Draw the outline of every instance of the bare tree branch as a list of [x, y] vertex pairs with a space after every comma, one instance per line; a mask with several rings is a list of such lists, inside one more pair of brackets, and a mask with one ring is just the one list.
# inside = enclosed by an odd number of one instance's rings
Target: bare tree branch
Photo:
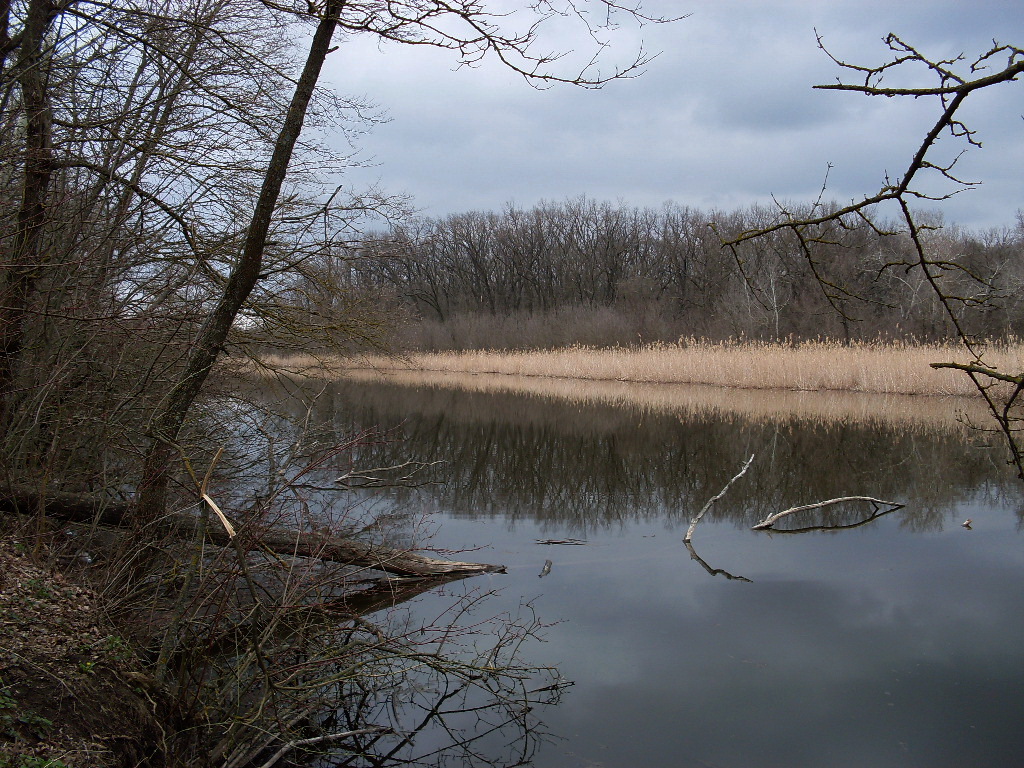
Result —
[[692, 520], [683, 540], [685, 544], [691, 541], [697, 525], [705, 514], [709, 511], [713, 504], [722, 498], [733, 484], [744, 475], [751, 465], [755, 457], [752, 453], [738, 473], [731, 478], [721, 490], [715, 496], [711, 497], [700, 511]]
[[[776, 223], [722, 240], [737, 261], [742, 259], [741, 247], [775, 232], [788, 231], [796, 235], [805, 256], [825, 292], [834, 288], [815, 270], [815, 262], [809, 245], [820, 241], [819, 229], [829, 225], [847, 226], [847, 219], [866, 221], [874, 228], [873, 211], [885, 203], [896, 202], [902, 219], [903, 233], [912, 245], [914, 257], [900, 261], [889, 261], [882, 270], [898, 266], [918, 270], [931, 290], [964, 349], [974, 358], [969, 365], [953, 364], [938, 366], [960, 369], [970, 376], [1003, 434], [1018, 472], [1024, 479], [1024, 452], [1017, 439], [1019, 419], [1011, 412], [1023, 388], [1017, 376], [993, 375], [994, 369], [983, 362], [985, 342], [972, 334], [967, 322], [967, 312], [990, 305], [993, 296], [992, 285], [956, 260], [932, 255], [924, 236], [932, 227], [921, 223], [911, 206], [921, 201], [941, 201], [977, 184], [960, 178], [953, 170], [963, 151], [944, 163], [929, 158], [943, 132], [966, 143], [968, 147], [981, 147], [980, 139], [957, 115], [969, 96], [985, 89], [1017, 81], [1024, 69], [1024, 49], [994, 42], [991, 48], [976, 58], [962, 75], [957, 70], [964, 60], [963, 55], [946, 60], [933, 60], [892, 33], [885, 40], [892, 54], [890, 60], [874, 66], [851, 64], [830, 53], [819, 34], [818, 45], [841, 69], [856, 75], [858, 81], [815, 86], [822, 89], [855, 92], [870, 96], [938, 99], [940, 111], [911, 158], [906, 170], [896, 181], [887, 180], [878, 192], [836, 209], [817, 213], [817, 205], [810, 216], [796, 217], [780, 207], [780, 218]], [[882, 84], [884, 78], [904, 71], [907, 67], [926, 68], [938, 79], [937, 85], [929, 87], [893, 87]], [[932, 170], [954, 188], [945, 194], [927, 194], [915, 186], [921, 173]], [[981, 288], [978, 294], [960, 292], [950, 287], [950, 275], [960, 274]], [[1008, 395], [991, 387], [994, 380], [1015, 385]]]

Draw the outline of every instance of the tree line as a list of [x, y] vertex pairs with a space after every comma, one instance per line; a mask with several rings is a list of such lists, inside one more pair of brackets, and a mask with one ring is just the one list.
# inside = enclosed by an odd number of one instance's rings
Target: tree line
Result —
[[[399, 343], [419, 349], [542, 347], [576, 343], [603, 345], [675, 340], [681, 338], [780, 340], [828, 337], [848, 342], [882, 338], [939, 341], [951, 338], [952, 329], [924, 274], [909, 268], [914, 259], [911, 238], [868, 223], [825, 223], [802, 241], [784, 228], [760, 237], [736, 254], [721, 243], [742, 233], [767, 228], [784, 216], [806, 214], [813, 206], [778, 207], [754, 206], [729, 212], [706, 211], [670, 203], [654, 210], [581, 198], [523, 208], [511, 205], [498, 212], [468, 212], [398, 224], [357, 244], [344, 278], [353, 291], [391, 297], [393, 311], [403, 312], [408, 322]], [[972, 310], [967, 320], [975, 333], [994, 339], [1022, 333], [1024, 308], [1019, 298], [1024, 272], [1019, 256], [1024, 232], [1020, 222], [1000, 230], [973, 232], [954, 226], [939, 227], [934, 217], [922, 235], [952, 268], [941, 277], [948, 292], [964, 295]]]

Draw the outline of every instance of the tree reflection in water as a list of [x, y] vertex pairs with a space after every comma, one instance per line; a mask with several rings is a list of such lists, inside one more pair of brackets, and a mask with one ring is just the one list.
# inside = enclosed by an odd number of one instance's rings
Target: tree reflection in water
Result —
[[[303, 550], [257, 546], [268, 530], [301, 531], [405, 548], [427, 544], [421, 519], [396, 505], [366, 503], [375, 493], [387, 498], [395, 485], [410, 493], [430, 467], [413, 460], [413, 451], [399, 448], [400, 461], [372, 462], [382, 446], [392, 447], [392, 437], [366, 428], [338, 434], [331, 424], [313, 422], [296, 402], [284, 396], [263, 409], [234, 404], [206, 417], [224, 419], [245, 439], [232, 442], [243, 447], [220, 461], [209, 491], [238, 522], [236, 536], [245, 540], [233, 551], [216, 547], [197, 549], [180, 536], [167, 540], [161, 576], [147, 581], [151, 620], [163, 628], [159, 652], [181, 692], [181, 714], [201, 724], [211, 743], [210, 762], [228, 768], [283, 765], [436, 766], [448, 763], [499, 766], [520, 765], [530, 760], [544, 731], [538, 714], [558, 701], [565, 683], [553, 667], [525, 662], [523, 651], [544, 628], [529, 606], [490, 608], [492, 592], [453, 587], [458, 578], [397, 578], [384, 576], [381, 560], [365, 558], [362, 566], [329, 562]], [[195, 566], [184, 579], [178, 564], [187, 562]], [[410, 607], [429, 596], [433, 608]]]
[[[463, 765], [510, 766], [526, 764], [545, 734], [540, 715], [545, 707], [556, 704], [566, 684], [554, 668], [525, 663], [520, 652], [543, 628], [529, 605], [521, 605], [518, 614], [487, 615], [490, 591], [450, 592], [441, 599], [447, 607], [428, 622], [422, 610], [415, 616], [402, 605], [429, 590], [443, 590], [452, 579], [391, 579], [357, 592], [351, 579], [334, 581], [339, 594], [303, 591], [304, 586], [329, 584], [322, 573], [310, 579], [293, 569], [290, 586], [276, 585], [264, 574], [257, 577], [267, 600], [281, 592], [280, 609], [270, 622], [251, 620], [255, 613], [233, 625], [222, 650], [195, 621], [192, 639], [178, 653], [183, 679], [221, 692], [218, 721], [224, 736], [217, 752], [221, 766], [274, 765], [287, 754], [290, 765], [415, 766]], [[282, 734], [306, 734], [286, 744]], [[255, 735], [253, 724], [271, 725]]]
[[[369, 723], [387, 726], [387, 731], [356, 736], [343, 751], [324, 759], [322, 766], [439, 766], [448, 764], [505, 767], [527, 765], [545, 734], [539, 710], [558, 703], [563, 688], [569, 685], [551, 668], [524, 667], [518, 659], [519, 645], [533, 637], [540, 626], [527, 605], [524, 617], [498, 617], [481, 622], [471, 618], [475, 608], [485, 605], [488, 595], [480, 593], [460, 601], [431, 625], [396, 627], [397, 615], [390, 614], [391, 626], [377, 633], [416, 639], [404, 652], [392, 653], [380, 663], [369, 663], [357, 678], [339, 683], [336, 700], [343, 704], [325, 716], [319, 726], [324, 731], [355, 730]], [[372, 626], [365, 618], [353, 624], [353, 632]]]
[[[736, 470], [751, 453], [758, 453], [757, 467], [709, 512], [708, 518], [748, 529], [773, 512], [815, 500], [858, 494], [902, 501], [908, 507], [900, 513], [901, 526], [920, 531], [940, 529], [945, 514], [968, 498], [982, 497], [991, 503], [1020, 498], [1021, 488], [995, 451], [970, 447], [972, 433], [953, 418], [932, 423], [804, 419], [796, 415], [756, 419], [719, 413], [666, 413], [625, 406], [575, 405], [524, 395], [475, 393], [415, 387], [340, 382], [332, 384], [315, 405], [314, 418], [343, 434], [365, 424], [377, 424], [397, 430], [403, 439], [366, 446], [363, 464], [383, 466], [409, 458], [444, 463], [434, 468], [434, 478], [442, 483], [423, 495], [399, 491], [394, 500], [471, 518], [503, 517], [511, 526], [523, 518], [579, 535], [646, 517], [684, 523], [721, 487], [722, 477]], [[859, 521], [858, 511], [833, 509], [824, 525], [848, 525]], [[923, 409], [937, 407], [922, 400]]]
[[722, 575], [729, 580], [734, 580], [748, 583], [752, 583], [751, 579], [747, 578], [743, 576], [735, 575], [723, 569], [712, 568], [709, 564], [698, 555], [691, 541], [683, 541], [684, 545], [688, 551], [692, 560], [696, 561], [703, 568], [712, 576]]
[[[836, 628], [828, 644], [842, 643], [852, 607], [839, 598], [842, 571], [856, 560], [856, 542], [833, 580], [805, 582], [791, 575], [817, 566], [750, 554], [770, 546], [748, 530], [770, 514], [812, 501], [856, 494], [906, 503], [904, 510], [865, 516], [863, 507], [836, 505], [797, 522], [796, 528], [833, 530], [899, 521], [885, 530], [906, 545], [908, 531], [938, 531], [964, 503], [1020, 508], [1021, 488], [995, 452], [971, 448], [972, 434], [956, 421], [817, 420], [783, 414], [761, 419], [701, 411], [673, 412], [637, 407], [554, 403], [536, 397], [337, 383], [310, 404], [309, 421], [323, 430], [326, 442], [376, 424], [387, 437], [360, 445], [351, 458], [355, 466], [396, 466], [411, 459], [423, 462], [429, 483], [417, 489], [354, 490], [350, 498], [385, 515], [404, 511], [410, 521], [438, 512], [471, 543], [478, 528], [462, 523], [490, 519], [498, 524], [480, 535], [517, 543], [524, 590], [543, 588], [548, 619], [574, 618], [550, 632], [569, 638], [569, 672], [579, 679], [573, 704], [599, 725], [581, 725], [577, 711], [526, 709], [519, 701], [558, 701], [558, 681], [512, 675], [497, 685], [433, 668], [427, 655], [408, 654], [378, 668], [368, 664], [367, 686], [337, 692], [344, 700], [325, 729], [350, 729], [365, 723], [387, 724], [396, 733], [365, 735], [332, 755], [323, 765], [454, 764], [528, 764], [543, 739], [542, 715], [562, 734], [579, 732], [588, 743], [608, 729], [604, 685], [586, 680], [593, 663], [600, 676], [620, 662], [615, 648], [648, 648], [621, 671], [614, 710], [646, 723], [663, 711], [676, 724], [683, 713], [674, 688], [654, 706], [651, 702], [668, 680], [688, 684], [702, 702], [723, 686], [721, 674], [735, 673], [728, 685], [753, 697], [756, 682], [723, 651], [752, 637], [773, 637], [784, 628], [787, 642], [809, 653], [821, 645], [801, 634], [805, 626]], [[681, 570], [673, 557], [687, 522], [753, 452], [757, 464], [708, 511], [705, 524], [722, 523], [686, 548], [696, 567]], [[553, 568], [540, 568], [547, 554], [536, 542], [600, 541], [598, 546], [562, 550]], [[814, 553], [813, 539], [787, 535], [771, 546], [786, 553]], [[509, 669], [474, 652], [474, 640], [457, 640], [453, 646], [478, 665]], [[717, 744], [709, 723], [722, 721], [721, 709], [686, 732]], [[649, 655], [658, 672], [635, 691], [633, 674]], [[695, 645], [693, 665], [680, 664], [675, 643], [682, 636]], [[859, 570], [851, 593], [859, 600], [874, 574]], [[368, 592], [353, 613], [379, 608], [383, 594]], [[440, 597], [421, 595], [409, 615], [421, 616]], [[673, 534], [673, 547], [646, 541], [661, 528]], [[392, 630], [419, 639], [419, 620]], [[559, 765], [554, 751], [539, 750], [538, 764]], [[795, 611], [790, 621], [777, 625], [779, 605]], [[830, 541], [829, 559], [852, 534]], [[841, 622], [824, 615], [835, 605], [843, 605]], [[798, 702], [806, 690], [793, 682], [790, 702]], [[642, 579], [651, 579], [660, 587], [647, 596]], [[665, 730], [665, 754], [679, 746]], [[729, 524], [743, 531], [743, 537], [724, 537]], [[391, 585], [383, 589], [416, 590], [429, 585]], [[766, 620], [759, 612], [767, 601], [776, 611]], [[894, 627], [889, 647], [904, 649]], [[439, 544], [457, 539], [442, 526]], [[586, 592], [595, 578], [602, 579], [600, 592]], [[420, 530], [410, 522], [398, 537]], [[673, 629], [664, 633], [648, 614]]]

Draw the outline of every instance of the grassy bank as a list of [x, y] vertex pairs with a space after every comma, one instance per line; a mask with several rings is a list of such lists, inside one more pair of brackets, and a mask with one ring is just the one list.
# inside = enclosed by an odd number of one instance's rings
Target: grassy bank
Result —
[[[343, 369], [371, 369], [379, 371], [425, 371], [449, 374], [483, 374], [656, 384], [697, 384], [729, 388], [851, 392], [908, 395], [965, 396], [976, 394], [971, 382], [962, 372], [931, 369], [930, 362], [969, 362], [965, 351], [955, 346], [884, 343], [845, 345], [827, 342], [809, 342], [797, 344], [685, 342], [671, 345], [660, 344], [635, 348], [598, 348], [578, 347], [531, 351], [473, 351], [411, 354], [401, 358], [377, 357], [343, 363]], [[1016, 371], [1024, 367], [1024, 344], [994, 346], [985, 360], [1001, 370]]]

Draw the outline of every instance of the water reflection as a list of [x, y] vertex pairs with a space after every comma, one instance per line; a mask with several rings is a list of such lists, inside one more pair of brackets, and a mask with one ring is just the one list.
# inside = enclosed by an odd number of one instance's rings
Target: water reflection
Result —
[[[316, 403], [316, 418], [344, 434], [364, 424], [379, 424], [401, 435], [401, 441], [381, 442], [367, 448], [359, 460], [374, 467], [399, 463], [411, 456], [423, 461], [444, 461], [435, 477], [444, 484], [431, 495], [436, 508], [471, 518], [499, 516], [513, 525], [524, 518], [579, 535], [644, 517], [672, 522], [686, 521], [720, 488], [751, 453], [757, 453], [757, 467], [709, 512], [710, 517], [748, 528], [774, 512], [799, 504], [849, 495], [872, 496], [909, 504], [899, 519], [914, 531], [938, 530], [950, 509], [979, 494], [992, 504], [1019, 498], [1019, 486], [992, 449], [965, 450], [973, 437], [956, 421], [941, 425], [846, 421], [816, 424], [794, 416], [759, 422], [707, 413], [665, 414], [605, 405], [572, 406], [536, 397], [340, 382]], [[856, 509], [834, 510], [826, 525], [852, 524], [860, 518]]]
[[684, 540], [683, 544], [687, 549], [692, 560], [696, 561], [705, 570], [712, 576], [722, 575], [727, 579], [752, 583], [751, 579], [733, 574], [721, 568], [713, 568], [702, 558], [698, 554], [691, 541]]
[[[344, 705], [328, 711], [320, 726], [329, 732], [354, 730], [372, 722], [378, 730], [355, 737], [353, 745], [315, 765], [377, 767], [467, 765], [500, 768], [530, 764], [545, 732], [535, 713], [557, 703], [567, 684], [552, 670], [529, 670], [516, 666], [517, 649], [535, 630], [533, 617], [519, 615], [481, 622], [478, 618], [459, 630], [464, 615], [475, 615], [472, 605], [486, 602], [484, 594], [468, 597], [445, 596], [453, 605], [431, 624], [423, 623], [423, 615], [391, 610], [388, 622], [404, 624], [402, 628], [389, 627], [387, 634], [419, 638], [402, 653], [376, 665], [368, 663], [359, 679], [339, 681], [336, 701]], [[489, 647], [472, 650], [482, 639]], [[365, 627], [375, 627], [364, 617], [359, 623]], [[452, 646], [463, 646], [457, 654]]]
[[[554, 664], [575, 683], [559, 705], [539, 713], [554, 739], [515, 756], [538, 768], [611, 766], [854, 768], [863, 766], [951, 768], [1016, 765], [1024, 745], [1017, 714], [1024, 703], [1024, 590], [1024, 548], [1019, 536], [1021, 487], [999, 454], [973, 446], [978, 438], [951, 420], [812, 419], [781, 413], [760, 420], [718, 411], [629, 408], [597, 403], [562, 404], [530, 396], [339, 383], [313, 404], [313, 420], [341, 436], [375, 423], [391, 435], [359, 449], [358, 466], [392, 466], [410, 459], [442, 462], [431, 469], [438, 484], [377, 494], [381, 504], [439, 514], [440, 545], [482, 547], [477, 559], [508, 564], [508, 574], [458, 582], [441, 594], [425, 591], [406, 604], [412, 620], [441, 612], [452, 591], [478, 584], [500, 589], [488, 610], [515, 609], [530, 599], [547, 627], [543, 646], [522, 649], [537, 664]], [[789, 507], [850, 495], [870, 496], [907, 505], [849, 530], [782, 536], [748, 530], [760, 520]], [[705, 515], [689, 548], [680, 541], [691, 517], [732, 478], [752, 452], [757, 461]], [[793, 527], [854, 525], [865, 519], [865, 507], [835, 505], [809, 522], [797, 519]], [[482, 764], [499, 744], [483, 741], [453, 764]], [[958, 525], [967, 516], [974, 520], [972, 531]]]

